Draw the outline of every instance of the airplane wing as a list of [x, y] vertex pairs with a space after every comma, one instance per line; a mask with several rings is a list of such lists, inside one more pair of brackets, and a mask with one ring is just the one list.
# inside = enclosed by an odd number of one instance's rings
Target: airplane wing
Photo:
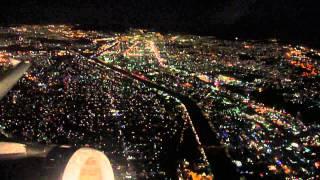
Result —
[[31, 65], [31, 63], [29, 62], [19, 62], [21, 63], [17, 64], [14, 68], [7, 71], [2, 75], [0, 77], [0, 100], [6, 95], [17, 82], [29, 68]]

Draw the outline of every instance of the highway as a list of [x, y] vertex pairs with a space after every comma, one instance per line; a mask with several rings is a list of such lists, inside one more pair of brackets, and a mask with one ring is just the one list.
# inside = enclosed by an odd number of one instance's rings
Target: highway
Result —
[[228, 154], [226, 153], [225, 148], [221, 146], [214, 133], [210, 127], [201, 110], [194, 101], [186, 96], [182, 95], [148, 80], [142, 78], [124, 70], [118, 67], [116, 67], [111, 64], [105, 62], [101, 60], [94, 58], [93, 60], [97, 63], [107, 67], [124, 75], [137, 80], [145, 84], [150, 87], [153, 87], [166, 93], [180, 100], [184, 105], [191, 119], [191, 126], [193, 126], [198, 137], [202, 147], [204, 148], [205, 154], [208, 154], [207, 159], [212, 166], [214, 174], [217, 179], [239, 179], [238, 173], [236, 171], [234, 166], [231, 161]]

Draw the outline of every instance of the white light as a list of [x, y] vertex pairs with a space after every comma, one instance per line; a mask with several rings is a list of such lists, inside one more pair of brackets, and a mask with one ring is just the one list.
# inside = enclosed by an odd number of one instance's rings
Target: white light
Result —
[[82, 179], [101, 180], [114, 180], [114, 176], [112, 168], [110, 163], [107, 157], [102, 152], [89, 148], [82, 148], [78, 150], [77, 150], [71, 157], [64, 171], [63, 175], [62, 180], [78, 180]]

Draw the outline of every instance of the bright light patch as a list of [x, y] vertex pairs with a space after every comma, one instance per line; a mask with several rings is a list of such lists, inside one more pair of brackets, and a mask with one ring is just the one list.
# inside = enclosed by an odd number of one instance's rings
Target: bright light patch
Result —
[[26, 148], [24, 144], [8, 142], [0, 142], [0, 155], [17, 154], [26, 154]]
[[110, 163], [107, 157], [103, 153], [93, 149], [89, 148], [81, 148], [74, 153], [68, 162], [63, 174], [62, 180], [89, 180], [87, 179], [94, 180], [114, 180], [114, 176], [112, 168]]

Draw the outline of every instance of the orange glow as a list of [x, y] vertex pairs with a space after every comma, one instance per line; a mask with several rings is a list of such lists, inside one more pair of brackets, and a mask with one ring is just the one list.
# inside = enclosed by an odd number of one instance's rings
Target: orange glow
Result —
[[[296, 50], [291, 48], [285, 55], [285, 57], [289, 62], [292, 65], [296, 67], [299, 67], [305, 70], [307, 72], [303, 72], [301, 76], [304, 77], [306, 77], [315, 76], [319, 74], [319, 70], [313, 65], [310, 59], [310, 58], [304, 56], [300, 50]], [[294, 60], [293, 57], [299, 57], [299, 59], [295, 58]]]
[[245, 50], [246, 49], [251, 49], [255, 47], [252, 45], [244, 45]]
[[137, 48], [140, 43], [141, 42], [136, 41], [138, 42], [136, 42], [132, 45], [126, 50], [123, 52], [124, 57], [125, 56], [130, 56], [128, 57], [133, 56], [136, 54], [130, 52], [133, 51], [136, 49], [137, 49]]
[[86, 162], [81, 169], [80, 176], [80, 180], [93, 180], [97, 179], [98, 180], [102, 179], [102, 175], [98, 165], [98, 163], [95, 159], [91, 158], [89, 158]]
[[1, 52], [0, 53], [0, 64], [9, 64], [10, 62], [9, 58], [7, 53]]
[[203, 175], [196, 173], [192, 171], [191, 171], [188, 173], [192, 180], [213, 180], [213, 177], [208, 175], [207, 177], [207, 175]]
[[220, 74], [217, 78], [218, 80], [224, 82], [225, 83], [229, 83], [237, 81], [235, 78], [227, 76], [221, 75]]
[[192, 84], [187, 82], [188, 83], [183, 83], [182, 85], [183, 87], [188, 88], [192, 87]]
[[277, 169], [275, 165], [269, 165], [268, 168], [270, 171], [277, 171]]
[[161, 67], [167, 67], [166, 62], [167, 64], [167, 60], [163, 58], [160, 56], [160, 52], [158, 48], [153, 41], [149, 41], [149, 45], [151, 50], [154, 54], [156, 58], [157, 59], [160, 66]]
[[279, 120], [275, 119], [272, 120], [272, 121], [279, 126], [284, 126], [283, 122]]
[[59, 56], [63, 56], [67, 55], [67, 51], [61, 50], [57, 52], [58, 57]]
[[199, 76], [198, 74], [198, 78], [202, 81], [207, 82], [205, 83], [210, 83], [211, 82], [208, 76], [201, 74]]
[[235, 66], [230, 62], [226, 64], [228, 65], [226, 66], [230, 67]]
[[31, 75], [32, 74], [27, 73], [25, 76], [27, 80], [29, 80], [35, 82], [38, 80], [36, 77]]
[[287, 165], [283, 165], [281, 166], [285, 173], [286, 174], [290, 174], [292, 171]]

